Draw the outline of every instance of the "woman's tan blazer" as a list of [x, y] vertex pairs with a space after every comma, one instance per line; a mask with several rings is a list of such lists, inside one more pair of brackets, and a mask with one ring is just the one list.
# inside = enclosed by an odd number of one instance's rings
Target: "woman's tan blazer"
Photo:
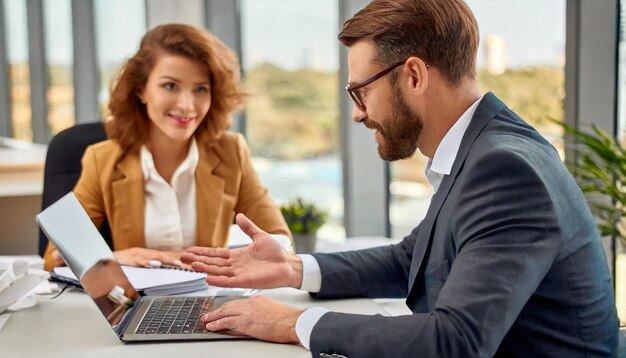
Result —
[[[238, 133], [226, 132], [218, 142], [212, 145], [198, 141], [199, 159], [195, 173], [196, 185], [196, 246], [226, 247], [229, 227], [233, 222], [233, 213], [243, 213], [265, 231], [277, 234], [291, 235], [282, 216], [258, 178], [251, 164], [250, 152], [244, 138]], [[98, 229], [106, 217], [110, 225], [114, 250], [119, 250], [135, 247], [145, 247], [144, 234], [144, 181], [139, 152], [125, 153], [115, 141], [107, 140], [87, 148], [82, 159], [82, 173], [73, 191]], [[54, 267], [51, 255], [54, 247], [50, 242], [44, 256], [46, 269], [50, 271]]]

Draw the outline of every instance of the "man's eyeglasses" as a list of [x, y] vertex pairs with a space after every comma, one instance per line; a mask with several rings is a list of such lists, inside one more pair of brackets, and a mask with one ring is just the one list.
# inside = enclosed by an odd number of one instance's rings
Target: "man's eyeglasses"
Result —
[[396, 63], [385, 69], [381, 71], [369, 78], [361, 82], [353, 84], [348, 84], [345, 88], [347, 92], [355, 104], [361, 111], [365, 111], [366, 107], [365, 103], [363, 99], [359, 90], [360, 89], [377, 80], [383, 77], [389, 73], [397, 67], [405, 63], [405, 61], [401, 61]]

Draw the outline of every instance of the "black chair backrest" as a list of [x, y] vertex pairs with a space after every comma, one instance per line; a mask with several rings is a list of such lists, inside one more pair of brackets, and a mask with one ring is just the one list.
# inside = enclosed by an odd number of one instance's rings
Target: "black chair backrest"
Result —
[[[42, 211], [55, 202], [73, 189], [79, 178], [82, 168], [81, 159], [87, 146], [108, 139], [102, 122], [92, 123], [80, 124], [64, 130], [59, 133], [50, 141], [47, 152], [44, 170], [44, 183], [42, 197]], [[112, 248], [111, 234], [108, 223], [105, 218], [100, 229], [101, 233], [108, 245]], [[43, 256], [49, 240], [40, 229], [39, 238], [39, 254]]]

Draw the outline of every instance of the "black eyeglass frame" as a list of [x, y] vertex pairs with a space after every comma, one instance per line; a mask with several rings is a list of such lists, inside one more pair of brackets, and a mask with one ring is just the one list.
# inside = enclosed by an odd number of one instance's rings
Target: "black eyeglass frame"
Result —
[[394, 64], [387, 68], [386, 68], [367, 79], [358, 83], [346, 85], [345, 89], [350, 97], [354, 103], [360, 110], [365, 111], [366, 107], [365, 103], [358, 90], [385, 76], [399, 66], [405, 64], [406, 60]]

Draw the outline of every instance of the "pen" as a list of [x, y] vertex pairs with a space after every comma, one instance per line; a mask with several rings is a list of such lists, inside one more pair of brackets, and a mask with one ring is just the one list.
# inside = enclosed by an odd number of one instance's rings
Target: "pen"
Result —
[[228, 249], [233, 249], [245, 247], [250, 245], [249, 243], [245, 243], [243, 244], [238, 244], [230, 245], [229, 244]]
[[158, 267], [171, 268], [181, 268], [183, 263], [179, 260], [174, 260], [172, 265], [168, 264], [164, 264], [160, 261], [158, 260], [149, 260], [148, 264], [149, 266], [147, 267], [160, 268]]

